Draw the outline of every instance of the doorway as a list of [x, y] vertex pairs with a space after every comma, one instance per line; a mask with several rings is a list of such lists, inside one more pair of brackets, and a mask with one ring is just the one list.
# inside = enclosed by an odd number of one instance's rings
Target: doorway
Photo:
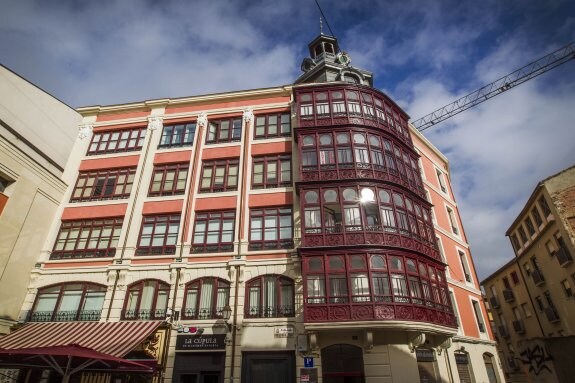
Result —
[[321, 354], [323, 377], [323, 383], [365, 383], [363, 356], [363, 350], [359, 347], [346, 344], [336, 344], [322, 349]]
[[174, 365], [174, 371], [172, 379], [172, 383], [223, 383], [225, 362], [225, 353], [219, 352], [209, 352], [205, 353], [176, 353]]

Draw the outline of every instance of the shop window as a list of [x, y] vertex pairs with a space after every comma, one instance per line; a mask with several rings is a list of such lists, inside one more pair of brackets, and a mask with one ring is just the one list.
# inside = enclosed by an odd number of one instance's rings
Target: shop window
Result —
[[249, 249], [253, 250], [286, 249], [293, 248], [293, 226], [292, 211], [291, 207], [282, 207], [278, 208], [250, 209], [250, 236]]
[[162, 320], [166, 318], [166, 312], [170, 290], [170, 286], [168, 284], [158, 280], [142, 280], [130, 285], [127, 290], [126, 297], [122, 314], [122, 319], [127, 320]]
[[237, 159], [229, 159], [231, 160], [207, 161], [203, 162], [200, 188], [200, 192], [213, 192], [236, 191], [238, 186], [238, 175], [239, 167]]
[[196, 213], [191, 252], [199, 253], [200, 252], [208, 253], [217, 252], [225, 252], [232, 251], [233, 247], [235, 220], [235, 211], [217, 211], [215, 212], [201, 212]]
[[291, 156], [287, 155], [281, 155], [279, 156], [274, 156], [258, 157], [253, 159], [252, 184], [252, 189], [258, 189], [284, 187], [291, 186], [292, 182], [291, 175]]
[[162, 135], [160, 141], [159, 148], [179, 147], [188, 146], [192, 146], [196, 129], [196, 123], [189, 123], [187, 124], [168, 125], [163, 127]]
[[111, 199], [117, 199], [128, 198], [131, 192], [136, 171], [135, 167], [131, 168], [111, 169], [84, 172], [80, 172], [70, 202], [91, 201]]
[[99, 321], [102, 309], [105, 295], [107, 290], [106, 286], [82, 282], [73, 282], [40, 288], [30, 315], [29, 320], [33, 322], [47, 322], [51, 321], [55, 322], [74, 321]]
[[279, 275], [264, 275], [255, 278], [246, 283], [246, 305], [245, 314], [246, 318], [264, 318], [291, 317], [295, 315], [294, 304], [294, 284], [292, 279]]
[[279, 114], [259, 115], [255, 117], [255, 127], [254, 138], [259, 139], [281, 137], [291, 136], [291, 122], [289, 113], [283, 113]]
[[180, 163], [176, 164], [164, 164], [155, 166], [153, 173], [148, 196], [168, 196], [184, 194], [186, 186], [186, 181], [189, 167], [189, 163]]
[[180, 222], [180, 215], [158, 215], [154, 216], [144, 216], [138, 245], [136, 252], [137, 255], [148, 255], [171, 254], [175, 254]]
[[101, 132], [94, 133], [88, 151], [87, 155], [92, 155], [110, 153], [125, 152], [141, 150], [146, 134], [146, 128], [138, 128], [137, 129]]
[[114, 257], [123, 222], [123, 218], [106, 218], [108, 219], [65, 221], [62, 222], [50, 259], [68, 259], [87, 258]]
[[197, 319], [201, 320], [208, 319], [215, 319], [222, 318], [222, 312], [225, 306], [229, 304], [230, 282], [214, 277], [205, 277], [190, 282], [186, 285], [183, 315], [183, 319]]
[[206, 144], [215, 144], [222, 143], [237, 142], [241, 140], [242, 126], [242, 118], [234, 118], [232, 119], [226, 119], [213, 121], [209, 121], [207, 134], [206, 137]]

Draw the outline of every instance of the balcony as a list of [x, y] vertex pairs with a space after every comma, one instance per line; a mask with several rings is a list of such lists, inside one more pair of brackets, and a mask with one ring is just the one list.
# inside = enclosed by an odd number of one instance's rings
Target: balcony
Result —
[[547, 306], [544, 311], [548, 320], [552, 323], [556, 323], [560, 321], [560, 319], [556, 311], [553, 307]]
[[500, 307], [500, 305], [497, 297], [496, 296], [492, 296], [489, 300], [489, 302], [492, 308], [496, 309]]
[[513, 291], [510, 289], [504, 289], [503, 291], [503, 295], [506, 302], [511, 302], [515, 301], [515, 297]]
[[33, 322], [57, 322], [80, 321], [99, 321], [101, 314], [101, 310], [73, 310], [71, 311], [38, 311], [30, 312], [28, 316], [28, 321]]
[[122, 311], [122, 320], [166, 320], [166, 309], [158, 309], [152, 310], [148, 309], [134, 310], [129, 309]]
[[536, 269], [531, 273], [531, 276], [535, 285], [538, 286], [539, 286], [545, 283], [545, 279], [543, 276], [543, 275], [540, 270]]
[[510, 335], [506, 325], [504, 324], [498, 326], [498, 333], [504, 338], [509, 338]]
[[183, 311], [182, 315], [182, 319], [195, 320], [202, 320], [219, 319], [223, 319], [223, 311], [224, 307], [216, 307], [212, 308], [200, 308], [198, 311], [194, 308], [188, 308]]
[[512, 323], [514, 330], [517, 334], [524, 334], [525, 332], [525, 328], [523, 320], [519, 319], [520, 320], [514, 320]]
[[562, 268], [569, 264], [573, 262], [573, 260], [571, 256], [567, 250], [563, 248], [560, 248], [555, 254], [556, 258]]
[[247, 307], [244, 314], [246, 318], [272, 318], [293, 317], [295, 314], [294, 304], [290, 304], [288, 305], [266, 306], [253, 306]]

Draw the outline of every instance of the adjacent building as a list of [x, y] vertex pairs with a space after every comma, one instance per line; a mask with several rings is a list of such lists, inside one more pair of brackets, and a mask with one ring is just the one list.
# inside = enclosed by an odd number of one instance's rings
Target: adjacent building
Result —
[[[443, 382], [504, 382], [469, 248], [451, 186], [447, 158], [409, 124], [407, 115], [389, 96], [372, 87], [372, 73], [350, 66], [350, 57], [339, 50], [336, 39], [322, 34], [309, 44], [310, 56], [302, 62], [302, 74], [292, 85], [199, 96], [80, 108], [82, 139], [78, 140], [69, 165], [75, 180], [67, 190], [33, 276], [21, 317], [26, 326], [0, 342], [0, 348], [47, 346], [75, 341], [99, 349], [99, 342], [131, 344], [131, 351], [119, 347], [110, 354], [156, 366], [157, 382]], [[92, 379], [110, 380], [110, 374], [91, 372]], [[46, 334], [39, 341], [26, 338], [34, 331]], [[114, 382], [128, 381], [124, 374], [114, 373]], [[65, 330], [81, 329], [82, 337]]]
[[511, 382], [571, 382], [575, 373], [570, 355], [575, 351], [575, 328], [572, 319], [575, 315], [575, 299], [573, 287], [575, 283], [575, 268], [572, 263], [575, 249], [575, 165], [540, 182], [515, 220], [506, 233], [517, 256], [482, 282], [493, 318], [493, 322], [506, 372]]
[[30, 271], [37, 261], [39, 252], [45, 247], [45, 239], [67, 187], [75, 179], [66, 177], [64, 173], [65, 166], [77, 136], [78, 125], [81, 119], [80, 115], [74, 110], [6, 68], [0, 65], [0, 335], [7, 334], [17, 321], [29, 284]]

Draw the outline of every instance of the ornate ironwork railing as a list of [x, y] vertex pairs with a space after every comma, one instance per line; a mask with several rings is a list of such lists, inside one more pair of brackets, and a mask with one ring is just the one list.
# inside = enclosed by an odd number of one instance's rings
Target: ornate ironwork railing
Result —
[[127, 320], [151, 320], [166, 319], [166, 309], [157, 309], [153, 310], [147, 309], [143, 309], [139, 310], [122, 310], [122, 319]]
[[217, 307], [213, 308], [202, 308], [198, 309], [194, 308], [187, 308], [183, 310], [183, 319], [194, 319], [198, 320], [215, 319], [219, 319], [223, 318], [223, 311], [224, 307]]
[[69, 311], [35, 311], [30, 313], [28, 320], [32, 322], [56, 322], [79, 321], [98, 321], [101, 316], [101, 310], [73, 310]]
[[295, 315], [295, 309], [293, 303], [288, 305], [264, 306], [251, 306], [246, 308], [245, 315], [248, 318], [263, 318], [286, 317], [291, 317]]

